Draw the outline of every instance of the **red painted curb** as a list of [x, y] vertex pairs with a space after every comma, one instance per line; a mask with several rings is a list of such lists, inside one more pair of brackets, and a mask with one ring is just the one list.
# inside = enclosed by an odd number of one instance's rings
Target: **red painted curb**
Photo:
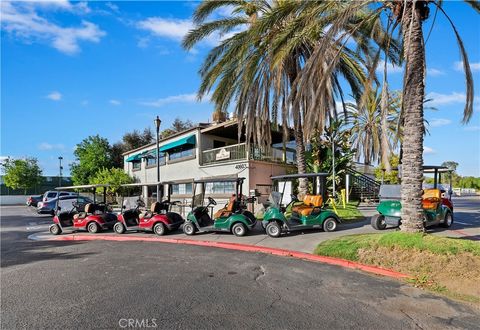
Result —
[[461, 230], [457, 229], [452, 229], [451, 231], [455, 232], [465, 237], [466, 238], [477, 241], [478, 240], [480, 240], [480, 239], [477, 238]]
[[87, 240], [129, 241], [142, 241], [181, 244], [211, 247], [248, 252], [257, 252], [306, 260], [334, 265], [352, 269], [356, 269], [375, 274], [399, 279], [410, 278], [408, 275], [395, 271], [374, 266], [365, 265], [360, 263], [338, 258], [310, 254], [296, 251], [274, 248], [235, 243], [204, 241], [184, 239], [149, 237], [127, 236], [93, 235], [81, 235], [58, 236], [52, 240], [64, 241]]

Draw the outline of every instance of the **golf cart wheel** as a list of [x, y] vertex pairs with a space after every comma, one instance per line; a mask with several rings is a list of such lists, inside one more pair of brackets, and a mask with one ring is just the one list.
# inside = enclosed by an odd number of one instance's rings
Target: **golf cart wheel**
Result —
[[166, 229], [164, 224], [162, 223], [156, 223], [153, 228], [153, 231], [156, 235], [161, 236], [165, 234], [166, 233]]
[[445, 228], [450, 228], [453, 223], [453, 214], [450, 212], [446, 212], [445, 215], [444, 220], [440, 225]]
[[62, 229], [61, 228], [58, 224], [54, 224], [49, 227], [49, 229], [50, 233], [54, 235], [58, 235], [62, 233]]
[[323, 223], [323, 228], [325, 232], [332, 232], [336, 230], [337, 226], [337, 221], [332, 217], [328, 217]]
[[387, 226], [385, 220], [385, 216], [381, 214], [377, 214], [371, 217], [371, 225], [374, 229], [379, 230], [384, 230]]
[[193, 235], [195, 232], [195, 228], [193, 223], [189, 221], [188, 221], [184, 223], [183, 228], [183, 232], [187, 235]]
[[122, 222], [119, 222], [115, 223], [115, 224], [113, 228], [114, 232], [118, 234], [122, 234], [125, 233], [126, 229], [123, 223]]
[[240, 223], [235, 223], [232, 227], [232, 233], [236, 236], [238, 237], [245, 236], [247, 230], [244, 224]]
[[90, 233], [98, 233], [100, 229], [98, 224], [95, 222], [90, 222], [87, 227], [87, 231]]
[[281, 228], [279, 224], [275, 221], [272, 221], [268, 223], [266, 227], [266, 232], [268, 236], [275, 238], [279, 237], [281, 234]]

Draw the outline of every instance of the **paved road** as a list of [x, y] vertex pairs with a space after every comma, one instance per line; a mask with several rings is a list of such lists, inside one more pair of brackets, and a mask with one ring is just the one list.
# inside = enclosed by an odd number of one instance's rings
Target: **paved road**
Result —
[[337, 267], [287, 258], [208, 248], [157, 243], [127, 242], [53, 242], [27, 240], [28, 234], [43, 227], [49, 218], [34, 217], [22, 208], [1, 207], [1, 255], [2, 329], [25, 328], [51, 328], [66, 329], [82, 327], [86, 329], [101, 328], [120, 328], [128, 326], [129, 319], [135, 319], [138, 325], [170, 329], [203, 328], [325, 329], [340, 328], [398, 329], [403, 328], [441, 329], [448, 328], [470, 329], [479, 328], [480, 311], [395, 281]]

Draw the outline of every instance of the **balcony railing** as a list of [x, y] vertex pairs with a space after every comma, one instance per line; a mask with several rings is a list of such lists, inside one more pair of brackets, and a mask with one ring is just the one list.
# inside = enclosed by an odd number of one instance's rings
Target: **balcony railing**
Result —
[[275, 148], [256, 145], [251, 144], [248, 148], [245, 142], [240, 144], [233, 145], [202, 151], [202, 165], [208, 165], [240, 160], [257, 160], [278, 163], [295, 164], [295, 153], [287, 150], [285, 158], [283, 150]]

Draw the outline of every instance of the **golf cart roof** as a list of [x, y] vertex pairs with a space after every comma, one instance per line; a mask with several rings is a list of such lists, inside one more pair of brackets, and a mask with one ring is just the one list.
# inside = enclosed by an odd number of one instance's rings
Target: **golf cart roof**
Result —
[[442, 166], [423, 166], [423, 172], [426, 173], [434, 173], [436, 170], [439, 173], [451, 172], [451, 171], [448, 167]]
[[201, 183], [220, 182], [234, 182], [243, 181], [246, 179], [243, 177], [218, 177], [216, 178], [211, 178], [194, 180], [193, 182], [196, 183]]
[[131, 187], [148, 186], [156, 186], [160, 184], [164, 184], [167, 182], [153, 182], [151, 183], [136, 183], [126, 184], [122, 184], [121, 187]]
[[[422, 169], [424, 173], [435, 173], [436, 170], [437, 172], [438, 173], [442, 173], [451, 172], [451, 170], [447, 167], [443, 166], [431, 165], [424, 165], [422, 168]], [[395, 168], [391, 169], [397, 171], [399, 170], [399, 167], [397, 167]]]
[[291, 174], [285, 175], [273, 176], [272, 175], [271, 180], [291, 180], [299, 178], [304, 178], [321, 177], [325, 177], [330, 175], [327, 173], [305, 173], [303, 174]]
[[111, 186], [108, 184], [95, 184], [91, 185], [86, 185], [70, 186], [66, 186], [56, 187], [55, 190], [68, 190], [83, 189], [94, 188], [107, 187]]

